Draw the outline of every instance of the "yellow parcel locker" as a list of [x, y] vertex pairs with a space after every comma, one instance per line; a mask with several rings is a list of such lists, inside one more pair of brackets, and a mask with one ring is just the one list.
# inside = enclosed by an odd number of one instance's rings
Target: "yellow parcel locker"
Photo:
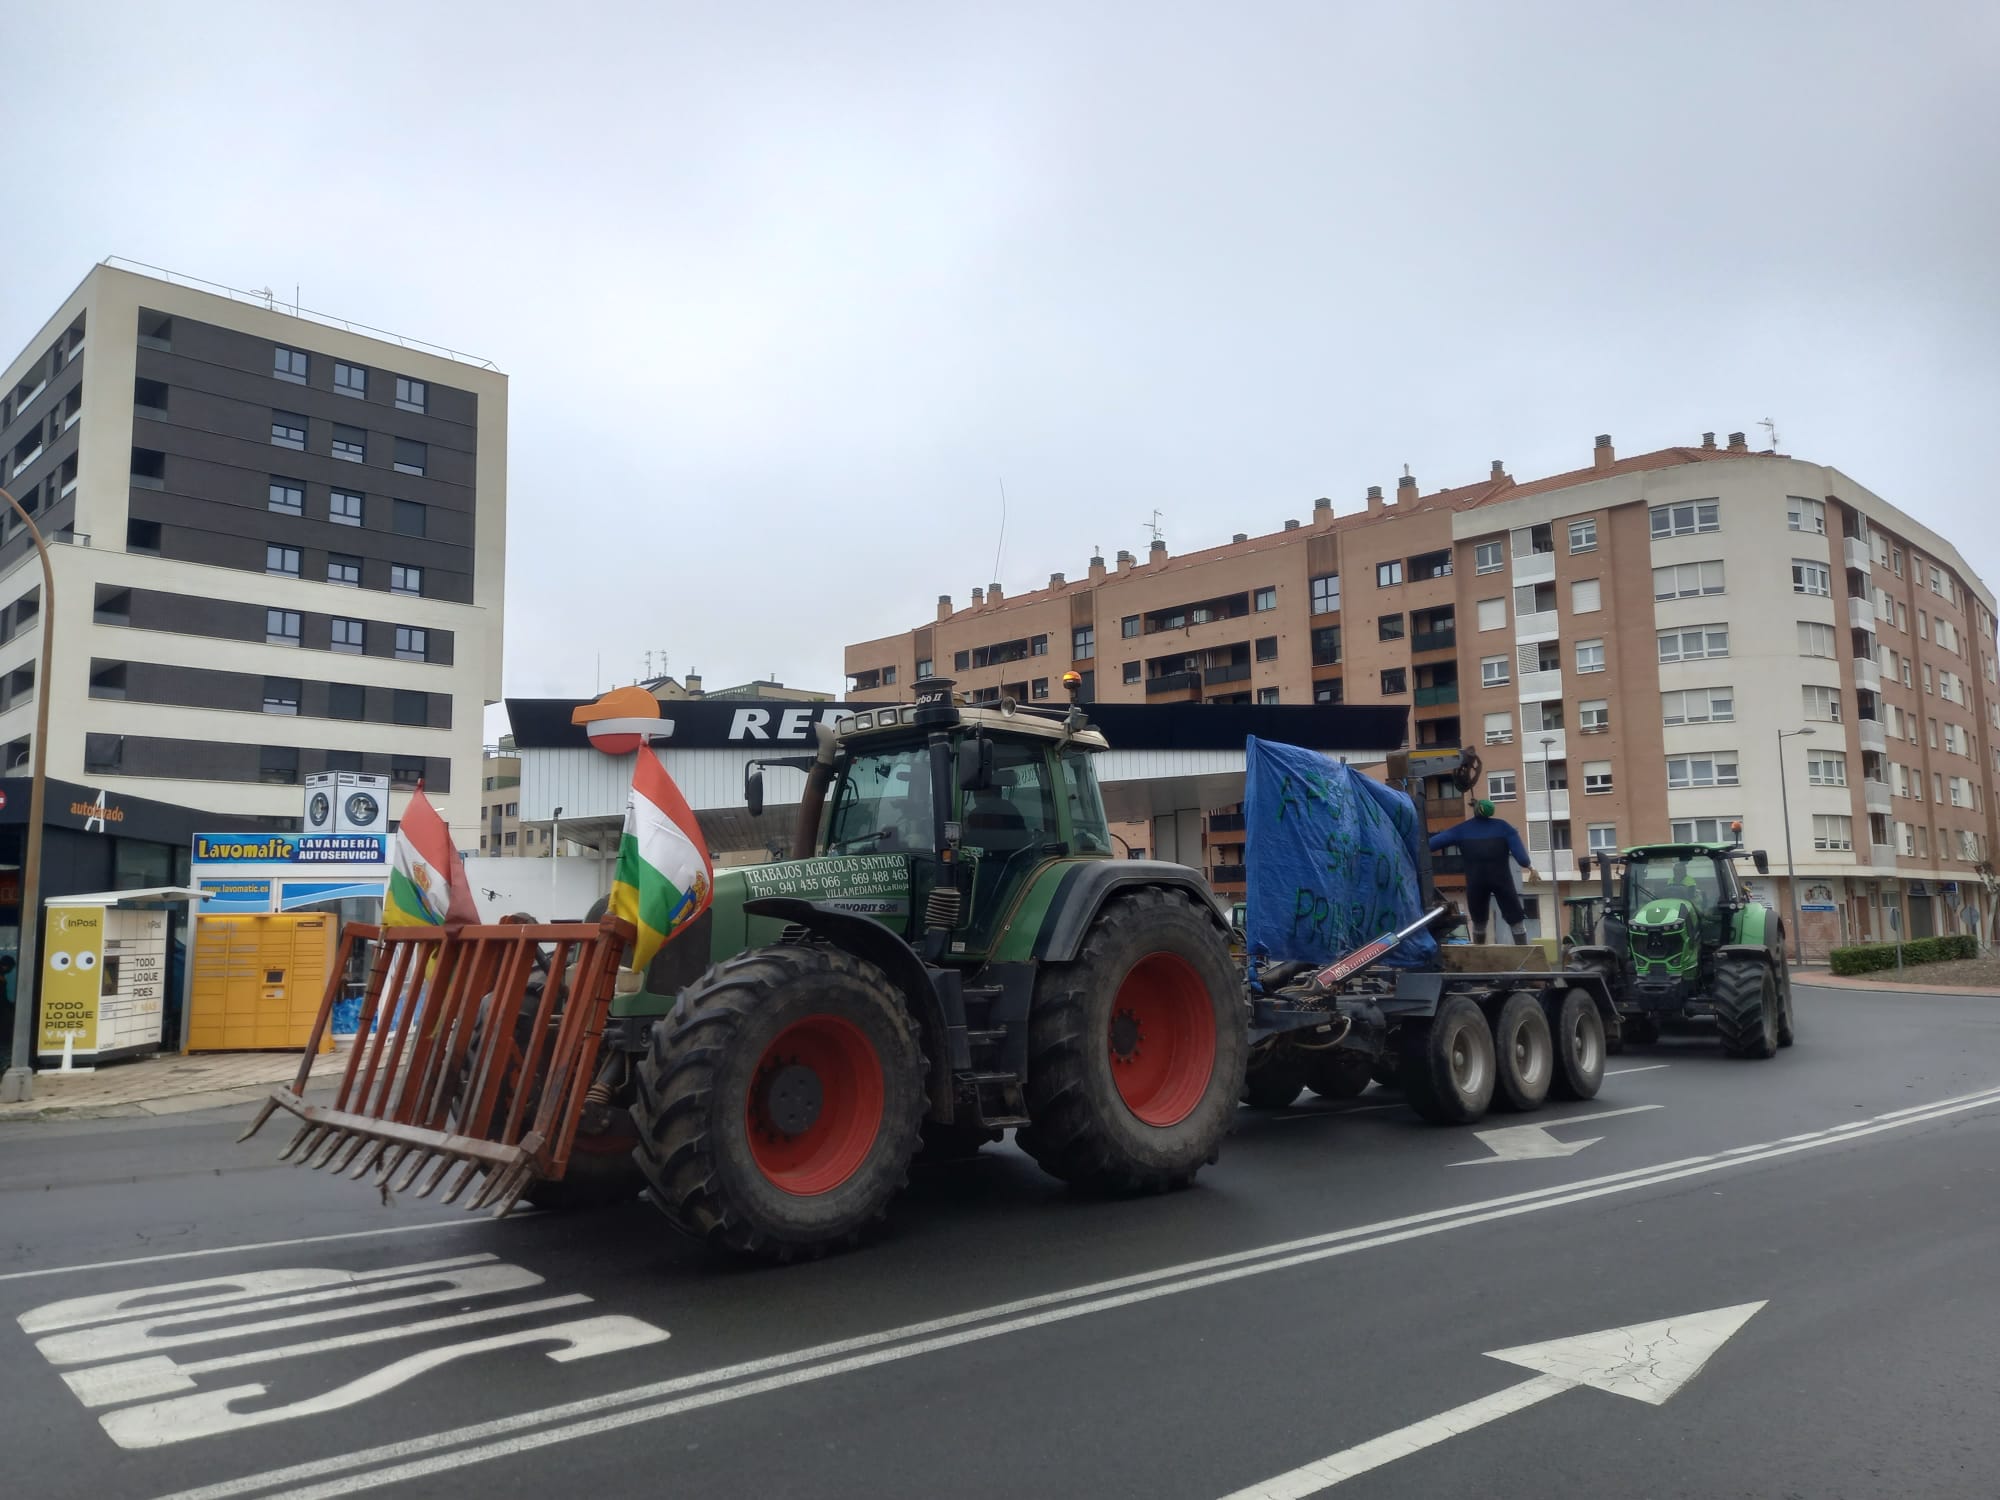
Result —
[[[331, 970], [333, 917], [323, 913], [202, 915], [197, 920], [196, 949], [188, 1035], [190, 1050], [301, 1050], [308, 1043]], [[322, 1037], [321, 1052], [332, 1050], [331, 1037]]]

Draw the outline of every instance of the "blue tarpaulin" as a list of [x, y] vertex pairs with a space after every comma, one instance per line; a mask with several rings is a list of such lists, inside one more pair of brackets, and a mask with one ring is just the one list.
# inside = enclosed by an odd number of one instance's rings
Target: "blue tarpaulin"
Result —
[[[1247, 868], [1247, 944], [1250, 952], [1277, 961], [1295, 959], [1324, 964], [1421, 916], [1416, 840], [1421, 836], [1412, 798], [1316, 752], [1250, 737], [1246, 742], [1245, 861]], [[1435, 966], [1438, 945], [1428, 932], [1407, 938], [1382, 962], [1399, 968]]]

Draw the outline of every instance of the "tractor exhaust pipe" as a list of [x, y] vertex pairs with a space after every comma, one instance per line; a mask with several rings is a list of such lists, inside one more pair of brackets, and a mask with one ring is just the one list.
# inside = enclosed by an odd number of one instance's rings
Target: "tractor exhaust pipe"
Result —
[[837, 736], [829, 724], [819, 720], [813, 726], [817, 742], [817, 753], [807, 776], [800, 800], [794, 832], [791, 859], [811, 858], [816, 848], [820, 821], [826, 794], [832, 779], [838, 744]]

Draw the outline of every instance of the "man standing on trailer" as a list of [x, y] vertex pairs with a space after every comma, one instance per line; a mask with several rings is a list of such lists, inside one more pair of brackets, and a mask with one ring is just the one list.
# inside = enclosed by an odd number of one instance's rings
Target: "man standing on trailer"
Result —
[[1487, 944], [1489, 908], [1496, 901], [1516, 945], [1526, 946], [1525, 911], [1508, 866], [1509, 857], [1523, 869], [1525, 880], [1532, 882], [1536, 877], [1527, 851], [1513, 826], [1495, 816], [1493, 802], [1481, 798], [1473, 804], [1474, 817], [1431, 837], [1428, 845], [1433, 852], [1455, 846], [1464, 858], [1472, 942]]

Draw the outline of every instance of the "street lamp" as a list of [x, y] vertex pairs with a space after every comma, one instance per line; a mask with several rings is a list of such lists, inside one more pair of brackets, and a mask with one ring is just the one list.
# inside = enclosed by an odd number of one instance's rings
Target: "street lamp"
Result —
[[1815, 731], [1808, 727], [1791, 731], [1777, 730], [1779, 764], [1781, 784], [1781, 805], [1784, 828], [1789, 902], [1793, 919], [1794, 949], [1794, 962], [1803, 967], [1803, 936], [1791, 838], [1783, 747], [1784, 740], [1793, 737], [1811, 737]]
[[1545, 804], [1548, 822], [1547, 842], [1550, 861], [1551, 903], [1552, 908], [1547, 929], [1554, 934], [1559, 949], [1562, 933], [1561, 923], [1562, 913], [1561, 889], [1557, 872], [1556, 849], [1553, 832], [1553, 789], [1549, 774], [1549, 763], [1554, 737], [1545, 735], [1540, 740], [1543, 750]]
[[40, 908], [40, 880], [46, 793], [46, 768], [54, 619], [53, 572], [47, 545], [33, 519], [8, 490], [0, 486], [0, 495], [24, 524], [38, 553], [43, 581], [40, 617], [41, 638], [36, 723], [31, 751], [30, 791], [20, 888], [20, 928], [14, 984], [15, 1012], [9, 1065], [0, 1079], [0, 1103], [25, 1102], [33, 1097], [33, 1050]]

